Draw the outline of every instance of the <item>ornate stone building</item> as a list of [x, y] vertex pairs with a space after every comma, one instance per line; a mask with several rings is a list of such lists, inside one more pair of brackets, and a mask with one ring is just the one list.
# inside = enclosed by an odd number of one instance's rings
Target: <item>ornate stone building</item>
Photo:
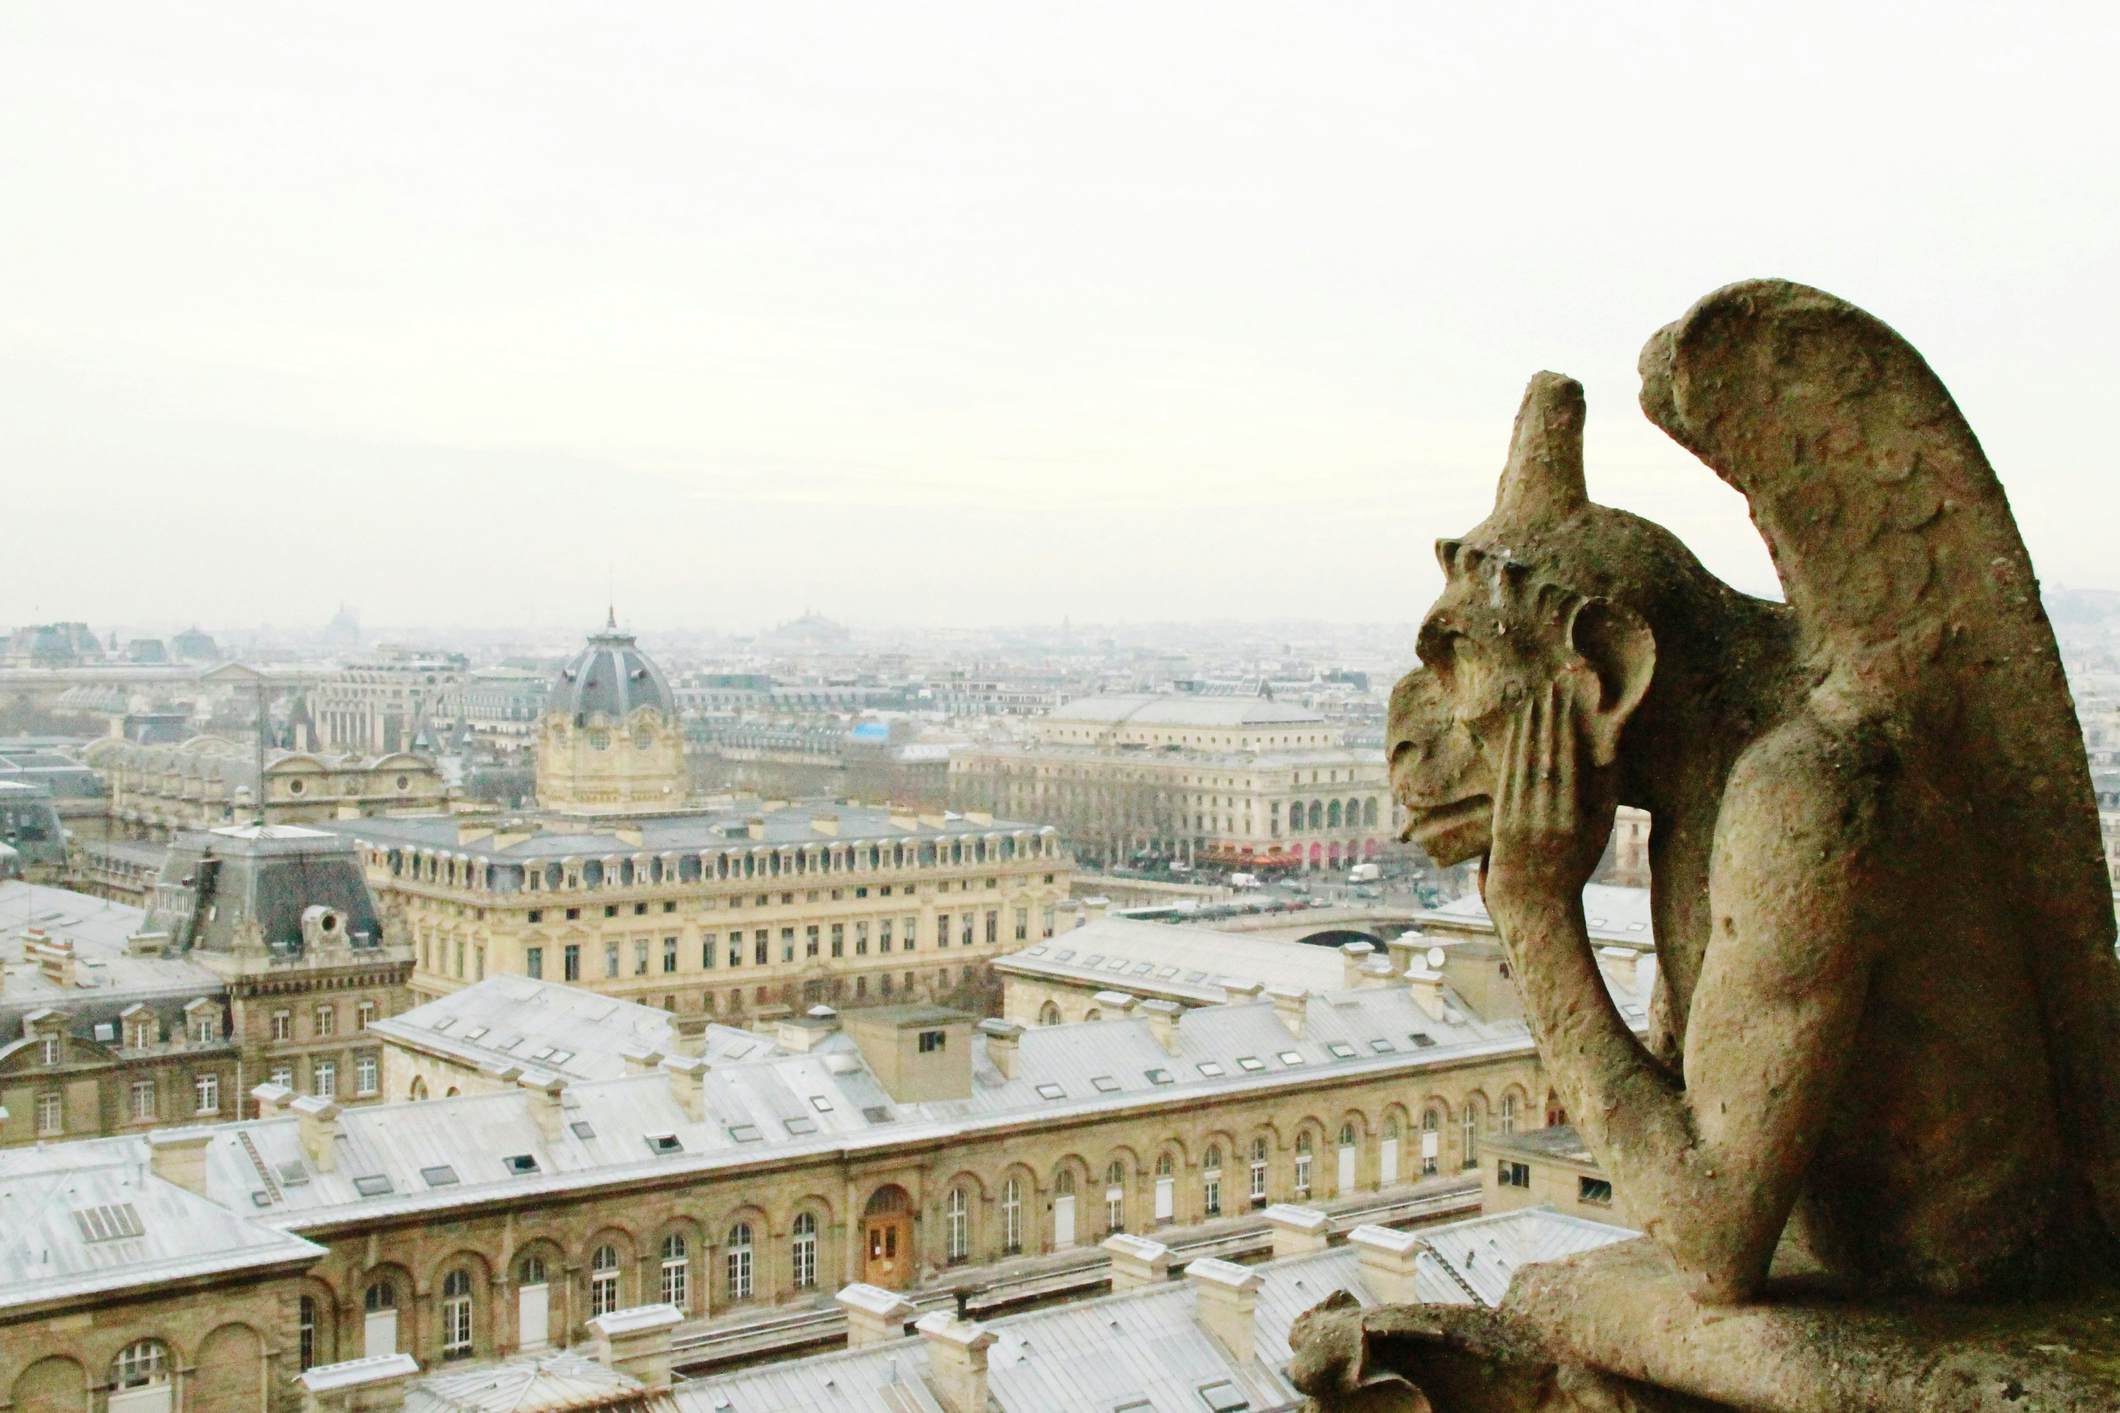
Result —
[[353, 662], [319, 681], [311, 692], [310, 707], [323, 747], [336, 752], [373, 755], [436, 750], [447, 732], [461, 721], [467, 661], [462, 655], [387, 645], [370, 658]]
[[560, 981], [667, 1010], [750, 1018], [775, 1016], [821, 1002], [850, 1006], [918, 997], [980, 1004], [987, 960], [1054, 932], [1074, 867], [1054, 831], [977, 814], [925, 814], [839, 802], [730, 801], [688, 808], [682, 739], [668, 682], [631, 636], [607, 625], [555, 678], [539, 734], [536, 813], [368, 818], [330, 826], [363, 848], [372, 887], [419, 956], [413, 986], [431, 997], [500, 973]]
[[1394, 809], [1381, 752], [1347, 749], [1342, 729], [1311, 710], [1263, 698], [1178, 695], [1100, 696], [1074, 701], [1028, 723], [1024, 741], [974, 746], [951, 755], [951, 796], [959, 805], [1051, 821], [1063, 829], [1077, 848], [1109, 865], [1142, 855], [1247, 869], [1332, 869], [1377, 855], [1394, 835]]
[[560, 672], [548, 695], [537, 740], [538, 801], [544, 809], [569, 813], [615, 815], [678, 810], [684, 806], [689, 787], [676, 700], [660, 668], [638, 648], [634, 636], [618, 631], [614, 616]]
[[0, 1144], [18, 1144], [236, 1118], [249, 1111], [245, 1091], [262, 1079], [348, 1105], [381, 1098], [381, 1046], [366, 1027], [405, 1008], [411, 949], [385, 938], [352, 849], [331, 836], [297, 828], [245, 826], [186, 835], [169, 851], [150, 912], [54, 888], [0, 883], [0, 1107]]
[[[405, 1351], [425, 1366], [583, 1342], [593, 1317], [660, 1302], [693, 1319], [817, 1303], [850, 1280], [897, 1289], [1000, 1258], [1089, 1247], [1110, 1235], [1208, 1225], [1285, 1200], [1329, 1205], [1366, 1194], [1461, 1182], [1487, 1135], [1533, 1124], [1543, 1077], [1521, 1024], [1484, 1022], [1460, 1007], [1431, 1018], [1408, 985], [1384, 984], [1282, 1004], [1252, 1001], [1179, 1011], [1156, 1002], [1106, 1021], [1031, 1029], [919, 1005], [783, 1021], [754, 1054], [708, 1059], [629, 1044], [626, 1075], [571, 1081], [540, 1059], [533, 1016], [472, 1035], [457, 997], [405, 1014], [396, 1027], [453, 1035], [491, 1079], [485, 1092], [356, 1109], [262, 1085], [258, 1120], [0, 1153], [0, 1211], [44, 1193], [53, 1171], [103, 1168], [132, 1189], [144, 1231], [137, 1261], [100, 1262], [73, 1237], [47, 1248], [48, 1266], [0, 1269], [0, 1391], [23, 1410], [97, 1410], [134, 1370], [119, 1355], [144, 1340], [190, 1408], [225, 1407], [191, 1390], [230, 1371], [211, 1356], [224, 1346], [261, 1406], [294, 1408], [293, 1376], [304, 1366]], [[200, 1207], [231, 1228], [219, 1245], [253, 1263], [245, 1302], [162, 1299], [163, 1283], [196, 1268], [147, 1259], [197, 1260], [185, 1214]], [[98, 1273], [91, 1329], [71, 1283], [90, 1267]]]
[[[254, 745], [216, 736], [198, 736], [178, 745], [144, 745], [111, 738], [87, 746], [83, 757], [107, 782], [112, 836], [136, 840], [164, 840], [181, 830], [213, 828], [258, 817], [258, 761]], [[446, 787], [432, 758], [401, 752], [372, 757], [330, 755], [273, 748], [265, 754], [263, 817], [268, 824], [312, 824], [354, 814], [437, 810], [446, 803]]]

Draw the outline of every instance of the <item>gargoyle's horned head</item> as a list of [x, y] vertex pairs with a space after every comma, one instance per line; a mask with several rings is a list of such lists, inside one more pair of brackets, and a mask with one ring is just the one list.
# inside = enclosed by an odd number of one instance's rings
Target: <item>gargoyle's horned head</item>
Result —
[[1594, 675], [1598, 689], [1581, 697], [1598, 703], [1580, 723], [1587, 757], [1601, 767], [1615, 760], [1621, 728], [1647, 689], [1655, 658], [1649, 630], [1632, 611], [1570, 586], [1541, 553], [1564, 527], [1600, 509], [1587, 501], [1582, 456], [1584, 397], [1578, 382], [1549, 372], [1533, 377], [1520, 408], [1494, 511], [1465, 539], [1440, 541], [1437, 548], [1447, 584], [1421, 626], [1416, 647], [1423, 665], [1400, 680], [1392, 695], [1387, 746], [1394, 793], [1412, 816], [1407, 834], [1443, 866], [1479, 856], [1489, 849], [1494, 795], [1507, 725], [1533, 692], [1569, 673]]

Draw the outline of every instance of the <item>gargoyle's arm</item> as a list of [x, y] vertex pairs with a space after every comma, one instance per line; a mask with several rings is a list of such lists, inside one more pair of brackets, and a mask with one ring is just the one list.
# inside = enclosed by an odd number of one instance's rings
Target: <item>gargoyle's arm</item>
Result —
[[1579, 887], [1506, 897], [1495, 915], [1511, 952], [1540, 1054], [1577, 1127], [1603, 1161], [1624, 1202], [1706, 1303], [1741, 1302], [1758, 1290], [1827, 1121], [1863, 1010], [1869, 953], [1855, 919], [1869, 813], [1850, 797], [1849, 774], [1817, 728], [1800, 724], [1754, 746], [1727, 783], [1709, 896], [1714, 928], [1686, 1023], [1682, 1081], [1649, 1054], [1620, 1017], [1600, 978], [1585, 926]]

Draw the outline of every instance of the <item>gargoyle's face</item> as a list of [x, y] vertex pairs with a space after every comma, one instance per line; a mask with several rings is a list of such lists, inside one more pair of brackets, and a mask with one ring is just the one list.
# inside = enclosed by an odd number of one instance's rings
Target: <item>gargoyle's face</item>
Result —
[[1541, 690], [1581, 658], [1569, 641], [1568, 624], [1528, 602], [1502, 582], [1499, 560], [1488, 570], [1453, 575], [1421, 626], [1416, 649], [1423, 664], [1396, 683], [1390, 703], [1387, 749], [1393, 793], [1411, 815], [1408, 836], [1444, 867], [1483, 855], [1490, 846], [1493, 804], [1508, 724], [1534, 690]]

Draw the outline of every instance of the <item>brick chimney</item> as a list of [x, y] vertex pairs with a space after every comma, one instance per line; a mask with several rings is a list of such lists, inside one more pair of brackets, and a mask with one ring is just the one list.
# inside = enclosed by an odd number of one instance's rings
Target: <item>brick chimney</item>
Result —
[[1272, 1230], [1271, 1251], [1274, 1259], [1320, 1251], [1328, 1249], [1333, 1228], [1332, 1220], [1321, 1210], [1277, 1202], [1265, 1209], [1264, 1216]]
[[1420, 1239], [1413, 1233], [1366, 1223], [1349, 1233], [1346, 1244], [1357, 1252], [1362, 1279], [1371, 1294], [1382, 1304], [1409, 1304], [1417, 1302], [1416, 1285], [1418, 1256], [1423, 1248]]
[[1191, 1261], [1184, 1274], [1194, 1288], [1197, 1317], [1201, 1325], [1228, 1357], [1243, 1365], [1255, 1360], [1256, 1337], [1254, 1324], [1257, 1294], [1263, 1279], [1257, 1271], [1223, 1260], [1207, 1258]]
[[999, 1019], [986, 1019], [979, 1023], [978, 1028], [984, 1037], [989, 1061], [1004, 1078], [1014, 1078], [1016, 1070], [1020, 1042], [1024, 1027], [1019, 1024]]
[[948, 1413], [988, 1413], [988, 1352], [999, 1336], [976, 1322], [960, 1319], [946, 1311], [935, 1311], [917, 1321], [915, 1327], [924, 1340], [928, 1357], [931, 1389]]
[[650, 1389], [667, 1388], [671, 1381], [671, 1330], [684, 1318], [674, 1305], [655, 1304], [614, 1311], [586, 1322], [593, 1336], [593, 1356], [605, 1366], [639, 1380]]
[[902, 1338], [906, 1321], [914, 1315], [916, 1307], [895, 1292], [866, 1283], [855, 1283], [842, 1288], [835, 1297], [846, 1318], [848, 1348], [862, 1348]]
[[1301, 988], [1273, 987], [1267, 994], [1273, 1005], [1277, 1017], [1293, 1038], [1299, 1039], [1303, 1038], [1307, 1016], [1309, 992]]
[[1163, 999], [1152, 999], [1141, 1002], [1137, 1011], [1148, 1019], [1150, 1031], [1166, 1054], [1178, 1054], [1180, 1042], [1180, 1018], [1184, 1010], [1178, 1003]]
[[332, 1172], [336, 1165], [335, 1141], [339, 1130], [340, 1108], [333, 1101], [312, 1095], [295, 1098], [286, 1105], [298, 1118], [300, 1143], [309, 1161], [321, 1172]]
[[1167, 1281], [1171, 1259], [1170, 1249], [1162, 1243], [1137, 1235], [1121, 1233], [1112, 1235], [1099, 1245], [1110, 1256], [1111, 1288], [1114, 1293], [1163, 1285]]
[[709, 1068], [707, 1062], [695, 1056], [670, 1056], [661, 1061], [661, 1067], [668, 1076], [673, 1094], [689, 1121], [702, 1122], [705, 1116], [704, 1081]]

